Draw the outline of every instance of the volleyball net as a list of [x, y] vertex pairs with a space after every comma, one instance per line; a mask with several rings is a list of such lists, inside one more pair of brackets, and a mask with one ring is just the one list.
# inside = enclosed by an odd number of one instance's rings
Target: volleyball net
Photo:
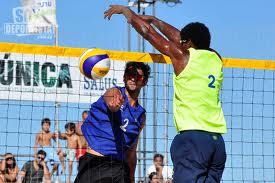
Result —
[[[136, 170], [136, 181], [146, 181], [148, 176], [147, 170], [153, 163], [153, 156], [158, 153], [164, 155], [165, 159], [164, 163], [172, 168], [169, 150], [172, 141], [176, 133], [173, 123], [172, 101], [173, 95], [173, 84], [172, 80], [173, 70], [168, 57], [156, 54], [128, 52], [105, 50], [111, 59], [111, 69], [107, 76], [100, 80], [91, 80], [80, 74], [78, 64], [79, 56], [87, 49], [83, 48], [71, 48], [35, 45], [27, 45], [11, 43], [0, 43], [0, 151], [0, 155], [10, 152], [15, 155], [19, 169], [27, 161], [33, 159], [36, 134], [41, 130], [41, 120], [48, 117], [51, 121], [50, 132], [65, 131], [64, 125], [69, 122], [78, 123], [81, 119], [82, 112], [89, 109], [91, 103], [95, 101], [109, 88], [117, 85], [123, 87], [123, 74], [126, 61], [133, 61], [148, 62], [151, 67], [152, 71], [148, 84], [141, 92], [140, 101], [147, 111], [147, 117], [146, 126], [140, 136], [137, 153], [138, 159]], [[224, 59], [224, 81], [221, 96], [222, 104], [228, 127], [228, 133], [224, 135], [227, 153], [226, 167], [223, 176], [223, 182], [274, 182], [274, 162], [275, 149], [274, 120], [275, 105], [274, 92], [274, 76], [275, 62], [264, 60]], [[66, 141], [59, 140], [62, 151], [67, 149]], [[74, 162], [72, 181], [77, 173], [77, 162]], [[66, 180], [67, 172], [61, 178], [61, 182]], [[56, 142], [51, 143], [56, 148]]]

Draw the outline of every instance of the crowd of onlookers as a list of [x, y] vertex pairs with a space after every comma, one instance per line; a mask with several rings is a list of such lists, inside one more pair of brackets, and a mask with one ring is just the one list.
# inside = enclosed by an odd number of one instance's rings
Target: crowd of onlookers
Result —
[[48, 166], [47, 165], [45, 160], [46, 156], [46, 152], [42, 150], [39, 150], [36, 155], [34, 159], [35, 160], [28, 161], [25, 163], [20, 171], [17, 165], [14, 155], [11, 153], [6, 153], [3, 160], [1, 160], [0, 166], [0, 183], [12, 182], [23, 183], [21, 182], [31, 183], [42, 182], [49, 183], [51, 182], [51, 178]]
[[[51, 173], [48, 166], [46, 162], [47, 154], [44, 150], [39, 150], [35, 156], [34, 160], [27, 161], [23, 166], [21, 170], [19, 171], [14, 155], [10, 153], [6, 153], [3, 159], [0, 164], [0, 183], [9, 182], [15, 182], [19, 183], [23, 182], [28, 183], [35, 183], [40, 182], [51, 183]], [[154, 154], [153, 165], [150, 166], [147, 171], [148, 179], [148, 183], [172, 183], [172, 175], [173, 173], [171, 168], [162, 164], [164, 159], [163, 155], [159, 154]], [[139, 182], [144, 182], [143, 180]]]
[[[65, 162], [68, 163], [67, 183], [71, 183], [71, 178], [73, 166], [73, 163], [86, 153], [87, 143], [81, 131], [81, 126], [88, 115], [88, 111], [83, 111], [82, 116], [82, 121], [77, 123], [65, 123], [65, 133], [56, 132], [52, 133], [50, 130], [51, 122], [49, 118], [42, 119], [41, 124], [41, 131], [38, 132], [35, 138], [34, 151], [34, 159], [26, 162], [19, 171], [14, 155], [11, 153], [4, 154], [3, 160], [0, 161], [0, 183], [9, 182], [27, 183], [46, 182], [51, 182], [51, 176], [54, 174], [59, 175], [59, 173], [63, 174], [65, 173]], [[147, 178], [149, 183], [171, 183], [172, 177], [172, 170], [169, 166], [164, 166], [164, 157], [160, 154], [155, 154], [153, 160], [153, 165], [150, 166], [147, 171]], [[57, 139], [66, 140], [66, 149], [62, 150], [60, 143], [58, 143]], [[56, 141], [57, 147], [54, 148], [52, 141]], [[59, 172], [59, 165], [61, 165], [61, 171]]]
[[[70, 122], [65, 124], [65, 133], [57, 132], [50, 132], [51, 123], [51, 119], [47, 118], [42, 119], [41, 124], [41, 130], [36, 134], [34, 148], [34, 160], [27, 161], [19, 171], [14, 155], [12, 153], [8, 153], [4, 154], [3, 158], [0, 162], [0, 183], [9, 182], [28, 183], [47, 182], [51, 182], [51, 176], [55, 174], [57, 175], [61, 174], [65, 174], [65, 164], [67, 161], [68, 165], [67, 183], [71, 183], [71, 177], [73, 169], [73, 163], [81, 157], [86, 152], [87, 144], [82, 134], [81, 130], [81, 126], [88, 115], [88, 111], [83, 111], [82, 116], [82, 121], [77, 123]], [[61, 147], [61, 143], [56, 139], [66, 140], [66, 146], [64, 151]], [[59, 165], [61, 165], [61, 170], [59, 173]], [[54, 147], [53, 141], [55, 141], [56, 147]]]

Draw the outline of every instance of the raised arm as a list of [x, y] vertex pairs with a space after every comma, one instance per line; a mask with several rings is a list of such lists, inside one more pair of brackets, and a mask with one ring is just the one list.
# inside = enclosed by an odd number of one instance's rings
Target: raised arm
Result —
[[169, 24], [159, 19], [154, 16], [146, 15], [140, 15], [141, 18], [147, 22], [155, 26], [162, 34], [166, 36], [167, 39], [175, 43], [179, 43], [181, 38], [180, 35], [180, 31], [176, 28]]
[[17, 183], [22, 183], [24, 178], [25, 178], [26, 172], [27, 171], [21, 170], [18, 175], [17, 179]]
[[58, 137], [59, 139], [66, 140], [67, 138], [67, 137], [66, 133], [57, 133], [59, 134]]
[[43, 167], [43, 174], [44, 172], [43, 177], [43, 182], [46, 183], [51, 183], [51, 175], [49, 171], [48, 167], [45, 162], [46, 161], [42, 161], [41, 164]]
[[111, 18], [113, 14], [122, 14], [126, 17], [128, 21], [142, 37], [148, 41], [159, 51], [163, 54], [164, 54], [170, 57], [174, 68], [174, 71], [176, 75], [180, 74], [187, 64], [189, 57], [189, 51], [185, 49], [182, 49], [180, 42], [176, 43], [168, 40], [165, 38], [152, 27], [149, 23], [145, 21], [127, 7], [118, 5], [112, 5], [109, 10], [107, 10], [104, 14], [106, 19], [106, 16], [109, 20]]
[[37, 133], [35, 138], [34, 151], [34, 155], [38, 154], [37, 153], [37, 149], [39, 144], [40, 138], [40, 133]]
[[1, 162], [0, 160], [0, 173], [5, 170], [6, 160], [4, 158]]
[[105, 13], [105, 19], [107, 16], [109, 20], [111, 18], [113, 14], [123, 14], [126, 18], [129, 24], [131, 24], [140, 35], [148, 41], [158, 50], [162, 53], [166, 55], [170, 56], [170, 53], [169, 49], [170, 45], [168, 40], [167, 40], [156, 31], [154, 29], [150, 24], [145, 21], [134, 12], [127, 7], [118, 5], [111, 5], [109, 11], [108, 9]]

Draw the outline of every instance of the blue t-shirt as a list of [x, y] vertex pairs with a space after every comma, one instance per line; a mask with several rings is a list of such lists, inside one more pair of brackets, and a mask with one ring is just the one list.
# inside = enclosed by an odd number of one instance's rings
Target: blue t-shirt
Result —
[[146, 111], [137, 101], [134, 107], [131, 106], [126, 95], [124, 87], [117, 87], [121, 92], [124, 99], [124, 103], [119, 111], [113, 113], [109, 109], [102, 96], [94, 103], [91, 106], [90, 111], [88, 116], [84, 122], [81, 128], [84, 136], [90, 147], [94, 150], [100, 153], [105, 156], [110, 156], [113, 158], [120, 160], [125, 160], [125, 152], [133, 145], [137, 142], [139, 133], [143, 122], [142, 116]]

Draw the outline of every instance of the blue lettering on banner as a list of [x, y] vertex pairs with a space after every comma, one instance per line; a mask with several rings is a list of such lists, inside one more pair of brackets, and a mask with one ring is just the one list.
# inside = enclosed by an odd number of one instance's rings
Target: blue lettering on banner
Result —
[[83, 86], [84, 90], [90, 90], [99, 91], [103, 91], [113, 87], [116, 86], [117, 82], [117, 79], [115, 78], [110, 78], [106, 77], [99, 80], [95, 80], [89, 79], [86, 77], [84, 77], [84, 82]]

